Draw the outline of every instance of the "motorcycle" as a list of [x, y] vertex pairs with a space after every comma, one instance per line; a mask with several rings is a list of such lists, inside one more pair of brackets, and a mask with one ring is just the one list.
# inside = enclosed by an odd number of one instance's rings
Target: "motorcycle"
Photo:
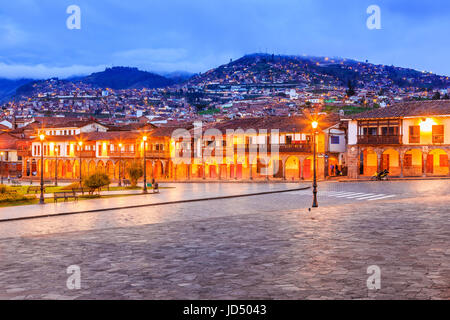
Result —
[[387, 180], [388, 179], [389, 171], [386, 169], [378, 173], [376, 173], [372, 176], [372, 180], [377, 181]]

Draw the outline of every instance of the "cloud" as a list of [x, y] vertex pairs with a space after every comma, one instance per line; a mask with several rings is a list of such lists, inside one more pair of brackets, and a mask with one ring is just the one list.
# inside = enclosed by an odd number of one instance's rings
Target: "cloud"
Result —
[[104, 65], [93, 66], [79, 65], [75, 65], [64, 67], [51, 67], [41, 64], [36, 65], [32, 65], [10, 64], [0, 63], [0, 77], [4, 78], [13, 79], [25, 78], [40, 79], [45, 79], [55, 77], [62, 78], [72, 77], [70, 76], [86, 75], [90, 74], [94, 72], [103, 71], [106, 66]]
[[212, 67], [216, 67], [218, 62], [227, 62], [232, 55], [228, 54], [196, 56], [186, 49], [182, 48], [159, 48], [155, 49], [149, 48], [139, 48], [141, 49], [136, 49], [117, 52], [112, 55], [112, 60], [114, 65], [129, 66], [135, 66], [143, 70], [157, 72], [168, 72], [181, 70], [195, 73], [200, 71], [204, 71]]
[[13, 47], [25, 42], [27, 39], [27, 34], [23, 31], [16, 25], [12, 23], [8, 22], [3, 22], [0, 26], [0, 47], [4, 48], [7, 47]]

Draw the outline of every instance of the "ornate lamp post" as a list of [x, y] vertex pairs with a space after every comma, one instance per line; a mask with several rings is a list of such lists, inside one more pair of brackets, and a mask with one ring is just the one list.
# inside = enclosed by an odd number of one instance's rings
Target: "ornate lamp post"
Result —
[[82, 150], [83, 142], [81, 141], [78, 142], [79, 148], [79, 163], [80, 161], [79, 168], [79, 179], [80, 189], [82, 186]]
[[119, 182], [118, 186], [120, 187], [122, 186], [121, 171], [121, 167], [122, 161], [121, 157], [122, 151], [122, 143], [119, 143], [119, 171]]
[[144, 185], [143, 192], [144, 194], [148, 193], [147, 189], [146, 174], [146, 146], [147, 136], [143, 136], [143, 140], [144, 158]]
[[313, 163], [314, 161], [313, 168], [313, 202], [312, 207], [318, 207], [317, 196], [317, 183], [316, 164], [316, 138], [318, 123], [317, 121], [312, 121], [311, 125], [313, 129], [313, 149], [314, 147], [313, 156]]
[[4, 152], [2, 152], [4, 151], [0, 152], [0, 164], [1, 180], [1, 184], [3, 184], [3, 160]]
[[40, 189], [40, 199], [39, 203], [42, 204], [44, 204], [45, 203], [44, 198], [44, 181], [43, 177], [44, 165], [44, 157], [43, 142], [45, 138], [45, 136], [44, 134], [40, 134], [39, 136], [40, 140], [40, 144], [41, 162], [41, 166]]

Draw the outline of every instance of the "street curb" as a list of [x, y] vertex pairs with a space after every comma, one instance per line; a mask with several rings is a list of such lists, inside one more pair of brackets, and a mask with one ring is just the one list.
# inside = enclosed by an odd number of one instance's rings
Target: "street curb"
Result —
[[195, 202], [216, 200], [236, 198], [254, 196], [269, 194], [284, 193], [289, 192], [306, 190], [312, 187], [301, 187], [303, 188], [298, 188], [282, 190], [270, 191], [247, 194], [224, 196], [207, 198], [193, 199], [170, 201], [155, 203], [136, 205], [126, 206], [122, 207], [106, 208], [89, 210], [81, 211], [67, 212], [52, 214], [35, 216], [12, 218], [4, 219], [0, 219], [0, 223], [3, 222], [9, 222], [14, 221], [27, 220], [50, 217], [71, 215], [85, 213], [90, 213], [128, 209], [147, 207], [174, 204]]
[[[390, 178], [384, 181], [424, 181], [443, 180], [450, 180], [450, 177], [415, 177], [411, 178]], [[380, 181], [369, 179], [346, 179], [344, 180], [339, 180], [336, 182], [344, 182], [342, 183], [349, 182], [378, 182]]]

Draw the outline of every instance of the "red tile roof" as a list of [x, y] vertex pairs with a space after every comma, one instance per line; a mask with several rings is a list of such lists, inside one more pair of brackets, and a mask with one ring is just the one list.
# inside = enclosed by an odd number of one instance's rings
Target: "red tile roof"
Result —
[[406, 102], [395, 104], [389, 107], [373, 109], [365, 112], [353, 115], [345, 116], [345, 119], [358, 119], [391, 118], [400, 118], [414, 116], [423, 116], [450, 115], [450, 100], [432, 100], [430, 101], [424, 101]]

